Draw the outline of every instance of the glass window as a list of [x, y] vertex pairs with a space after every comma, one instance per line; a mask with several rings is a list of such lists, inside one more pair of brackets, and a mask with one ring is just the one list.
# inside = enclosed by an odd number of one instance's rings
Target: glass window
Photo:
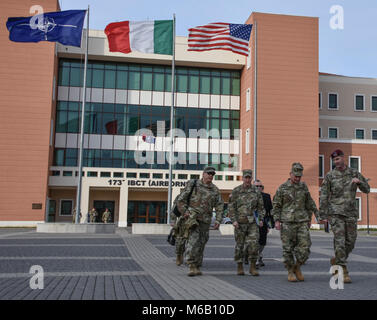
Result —
[[371, 110], [373, 111], [377, 111], [377, 96], [372, 96], [371, 101]]
[[67, 122], [68, 126], [67, 128], [67, 132], [71, 133], [75, 133], [79, 132], [79, 113], [77, 112], [70, 112], [72, 111], [68, 112], [68, 117]]
[[177, 75], [177, 92], [186, 93], [187, 91], [188, 79], [187, 75]]
[[210, 94], [210, 90], [211, 88], [210, 83], [211, 85], [211, 80], [209, 76], [205, 76], [201, 75], [200, 80], [200, 93], [205, 94]]
[[130, 73], [129, 71], [129, 89], [132, 90], [139, 90], [140, 88], [140, 72], [131, 71]]
[[328, 131], [328, 138], [338, 138], [338, 129], [336, 128], [329, 128]]
[[169, 75], [169, 73], [165, 75], [165, 92], [171, 92], [171, 86], [172, 82], [171, 71]]
[[357, 157], [350, 157], [349, 160], [349, 165], [350, 167], [359, 171], [360, 170], [359, 163], [359, 158]]
[[224, 95], [230, 95], [230, 78], [221, 78], [221, 94]]
[[67, 111], [57, 111], [56, 120], [56, 132], [59, 133], [63, 133], [67, 132]]
[[371, 133], [371, 137], [373, 140], [377, 140], [377, 130], [372, 130]]
[[112, 70], [106, 70], [105, 73], [105, 88], [112, 89], [116, 88], [115, 87], [115, 85], [116, 71]]
[[141, 76], [141, 90], [153, 91], [152, 90], [152, 73], [142, 73]]
[[216, 94], [219, 95], [220, 93], [220, 77], [214, 77], [212, 74], [211, 88], [211, 92], [212, 94]]
[[355, 138], [358, 139], [364, 139], [364, 134], [365, 130], [363, 129], [356, 129], [355, 132]]
[[62, 86], [69, 86], [69, 76], [70, 68], [68, 67], [60, 67], [59, 72], [59, 85]]
[[103, 88], [104, 84], [104, 70], [100, 70], [94, 69], [93, 72], [92, 87], [97, 88]]
[[232, 79], [232, 95], [239, 96], [240, 94], [240, 79]]
[[60, 215], [72, 215], [73, 213], [73, 200], [61, 200]]
[[324, 166], [323, 160], [324, 162], [324, 158], [321, 154], [321, 156], [319, 156], [319, 177], [323, 177], [324, 175], [324, 169], [323, 164]]
[[355, 100], [355, 110], [359, 111], [363, 111], [364, 109], [364, 96], [360, 95], [356, 95]]
[[54, 152], [54, 166], [64, 166], [64, 149], [55, 149]]
[[82, 86], [81, 75], [81, 69], [77, 68], [71, 68], [70, 79], [70, 86]]
[[128, 72], [126, 71], [117, 71], [116, 85], [116, 89], [123, 89], [123, 90], [127, 89], [128, 77]]
[[156, 91], [164, 91], [164, 74], [160, 73], [155, 73], [153, 76], [153, 90]]
[[103, 122], [102, 133], [105, 134], [110, 134], [112, 135], [117, 134], [117, 123], [115, 119], [114, 118], [114, 114], [112, 113], [103, 113], [102, 118], [103, 116]]
[[338, 100], [337, 102], [338, 95], [336, 94], [329, 94], [329, 104], [328, 108], [331, 109], [337, 109], [338, 107]]

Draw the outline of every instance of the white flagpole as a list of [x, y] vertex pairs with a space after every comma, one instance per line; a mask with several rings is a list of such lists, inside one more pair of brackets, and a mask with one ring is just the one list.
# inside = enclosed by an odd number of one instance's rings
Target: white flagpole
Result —
[[170, 143], [169, 166], [169, 181], [168, 196], [167, 224], [170, 224], [170, 219], [172, 203], [172, 171], [173, 173], [172, 166], [173, 159], [174, 141], [173, 131], [174, 113], [174, 99], [175, 83], [174, 79], [175, 79], [175, 35], [175, 20], [176, 22], [175, 14], [173, 14], [173, 46], [172, 69], [172, 81], [171, 88], [172, 92], [171, 97], [170, 123]]
[[255, 21], [254, 23], [255, 33], [254, 64], [255, 64], [254, 71], [254, 148], [253, 152], [254, 162], [254, 169], [253, 167], [254, 175], [254, 180], [258, 179], [257, 178], [257, 22]]
[[89, 18], [89, 6], [88, 4], [87, 17], [86, 40], [85, 58], [84, 71], [83, 83], [82, 102], [81, 119], [80, 142], [79, 154], [78, 163], [79, 161], [78, 168], [79, 166], [78, 173], [78, 181], [76, 201], [76, 213], [75, 222], [76, 224], [80, 223], [81, 201], [81, 197], [82, 175], [82, 170], [84, 139], [84, 123], [85, 111], [86, 89], [86, 78], [87, 70], [88, 52]]

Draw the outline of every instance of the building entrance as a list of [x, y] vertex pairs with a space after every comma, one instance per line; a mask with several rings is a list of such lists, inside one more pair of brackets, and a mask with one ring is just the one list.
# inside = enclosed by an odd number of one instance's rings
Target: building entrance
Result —
[[107, 207], [109, 209], [111, 214], [111, 218], [109, 222], [113, 223], [114, 222], [114, 218], [115, 212], [114, 213], [115, 205], [115, 201], [98, 200], [94, 200], [94, 208], [97, 210], [98, 214], [97, 221], [95, 222], [99, 222], [102, 223], [102, 215], [105, 211]]
[[162, 223], [160, 224], [166, 223], [167, 209], [167, 203], [160, 201], [129, 201], [128, 203], [127, 224], [130, 225], [133, 223]]

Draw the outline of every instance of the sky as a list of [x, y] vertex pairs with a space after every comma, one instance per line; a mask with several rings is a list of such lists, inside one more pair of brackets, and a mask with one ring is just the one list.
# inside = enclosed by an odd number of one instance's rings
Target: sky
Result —
[[90, 8], [90, 29], [104, 30], [108, 23], [127, 20], [139, 21], [148, 20], [167, 20], [176, 15], [176, 35], [188, 37], [188, 28], [213, 22], [244, 23], [252, 12], [258, 12], [315, 17], [319, 18], [319, 72], [339, 74], [347, 76], [377, 78], [377, 0], [284, 0], [189, 0], [58, 0], [62, 10]]

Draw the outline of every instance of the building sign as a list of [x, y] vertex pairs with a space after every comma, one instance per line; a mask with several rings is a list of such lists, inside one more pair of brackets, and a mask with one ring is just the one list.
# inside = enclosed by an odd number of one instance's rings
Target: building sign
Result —
[[[127, 185], [131, 187], [137, 186], [138, 187], [169, 187], [169, 181], [158, 180], [148, 179], [150, 180], [135, 179], [133, 180], [127, 180]], [[108, 182], [110, 186], [122, 186], [124, 182], [125, 184], [126, 179], [109, 179]], [[172, 181], [172, 186], [175, 187], [185, 187], [187, 183], [187, 181]]]

